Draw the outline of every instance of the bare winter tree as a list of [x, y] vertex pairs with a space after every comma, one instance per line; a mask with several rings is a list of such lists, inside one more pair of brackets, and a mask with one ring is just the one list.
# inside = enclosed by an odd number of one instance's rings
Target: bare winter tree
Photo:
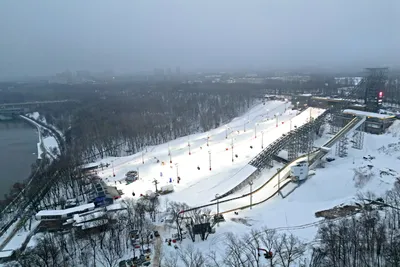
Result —
[[[265, 227], [262, 231], [262, 234], [259, 235], [260, 240], [263, 248], [267, 250], [268, 252], [271, 251], [271, 252], [274, 251], [276, 244], [276, 242], [279, 238], [279, 236], [275, 230], [272, 230]], [[270, 266], [274, 266], [276, 263], [276, 253], [273, 253], [271, 258], [269, 259], [270, 265]]]
[[120, 258], [124, 255], [126, 250], [124, 245], [125, 241], [120, 235], [117, 227], [111, 227], [106, 233], [103, 244], [98, 251], [99, 255], [96, 260], [104, 266], [112, 267], [116, 266]]
[[175, 253], [169, 253], [167, 257], [167, 255], [163, 255], [162, 259], [161, 260], [161, 266], [170, 267], [179, 267], [179, 256], [177, 252], [173, 252]]
[[180, 240], [182, 240], [182, 223], [184, 216], [186, 216], [187, 215], [180, 213], [183, 211], [188, 209], [189, 207], [187, 204], [183, 203], [173, 202], [169, 202], [169, 206], [167, 210], [167, 213], [171, 220], [175, 222], [178, 236], [179, 241]]
[[241, 238], [232, 233], [228, 233], [226, 236], [225, 245], [226, 250], [225, 255], [224, 264], [225, 266], [234, 267], [243, 267], [247, 266], [247, 261], [246, 257], [243, 252], [242, 243], [237, 241]]
[[278, 263], [284, 267], [288, 267], [293, 266], [294, 263], [304, 255], [305, 249], [305, 244], [301, 243], [299, 239], [292, 234], [291, 233], [288, 237], [287, 233], [280, 236], [280, 238], [276, 241], [275, 248], [275, 252], [277, 255], [278, 259]]
[[178, 251], [179, 258], [180, 258], [185, 267], [206, 267], [207, 265], [207, 259], [202, 253], [199, 249], [195, 249], [193, 245], [188, 246], [182, 250]]

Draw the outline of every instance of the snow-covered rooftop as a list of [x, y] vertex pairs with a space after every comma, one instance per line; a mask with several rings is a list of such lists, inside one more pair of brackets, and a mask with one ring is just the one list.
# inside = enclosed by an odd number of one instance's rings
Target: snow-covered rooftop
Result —
[[387, 119], [394, 118], [394, 116], [392, 115], [382, 114], [370, 112], [355, 110], [349, 109], [347, 109], [343, 111], [343, 113], [348, 114], [350, 114], [360, 116], [373, 117], [371, 118]]
[[5, 258], [9, 257], [13, 254], [14, 250], [2, 250], [4, 251], [0, 251], [0, 258]]
[[112, 204], [105, 207], [106, 211], [114, 211], [124, 209], [126, 209], [126, 205], [122, 204], [121, 202], [117, 202], [117, 203]]
[[75, 226], [77, 226], [82, 228], [82, 230], [88, 229], [96, 227], [107, 224], [108, 223], [108, 219], [100, 219], [102, 220], [98, 220], [82, 223]]
[[36, 216], [53, 216], [70, 214], [87, 210], [94, 209], [95, 207], [96, 206], [92, 203], [88, 203], [90, 204], [86, 204], [71, 208], [62, 210], [42, 210], [37, 213]]
[[89, 221], [95, 220], [104, 217], [106, 214], [106, 212], [100, 211], [98, 212], [97, 212], [82, 216], [78, 214], [74, 215], [73, 219], [74, 219], [75, 222], [79, 224], [79, 223], [83, 223]]

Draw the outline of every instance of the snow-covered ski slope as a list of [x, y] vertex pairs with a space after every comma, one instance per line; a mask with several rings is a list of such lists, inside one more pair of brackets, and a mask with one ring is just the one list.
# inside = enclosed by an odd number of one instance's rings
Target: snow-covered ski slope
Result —
[[[314, 118], [323, 113], [323, 109], [310, 108], [299, 114], [289, 108], [289, 104], [281, 101], [270, 101], [264, 105], [260, 104], [255, 106], [242, 116], [234, 119], [228, 124], [204, 133], [195, 134], [190, 136], [177, 139], [165, 144], [147, 148], [147, 152], [139, 153], [131, 156], [118, 158], [108, 158], [100, 162], [105, 163], [110, 163], [109, 167], [98, 173], [101, 178], [123, 190], [125, 197], [131, 197], [133, 192], [138, 196], [149, 190], [154, 190], [154, 177], [159, 181], [158, 187], [169, 184], [171, 179], [176, 191], [167, 197], [171, 200], [185, 202], [191, 206], [201, 205], [214, 198], [216, 194], [221, 194], [246, 178], [236, 174], [246, 166], [249, 161], [261, 151], [262, 142], [265, 147], [284, 134], [290, 131], [290, 127], [300, 126], [308, 121], [310, 114]], [[125, 173], [131, 170], [138, 170], [140, 180], [128, 185], [124, 181]], [[209, 150], [211, 154], [211, 172], [209, 168]], [[234, 155], [237, 155], [232, 163], [232, 141]], [[167, 153], [170, 149], [172, 164]], [[274, 173], [266, 171], [265, 174], [270, 176]], [[181, 179], [179, 185], [177, 181], [178, 174]], [[278, 124], [274, 116], [278, 114]], [[190, 156], [188, 144], [190, 144]], [[207, 137], [209, 145], [207, 147]]]
[[[196, 242], [194, 246], [206, 254], [212, 251], [223, 255], [226, 246], [224, 233], [233, 232], [238, 235], [249, 233], [251, 229], [260, 232], [264, 226], [278, 231], [291, 233], [298, 237], [304, 242], [312, 242], [317, 232], [319, 226], [324, 220], [315, 217], [315, 212], [332, 208], [339, 205], [348, 204], [353, 204], [358, 201], [358, 195], [373, 192], [377, 197], [383, 196], [387, 190], [391, 189], [396, 181], [400, 176], [400, 167], [398, 163], [400, 156], [400, 121], [396, 121], [386, 134], [382, 135], [365, 134], [364, 147], [360, 150], [349, 147], [347, 158], [336, 158], [334, 149], [327, 154], [331, 157], [335, 157], [334, 161], [325, 163], [325, 167], [317, 169], [314, 175], [308, 179], [285, 198], [277, 194], [267, 201], [250, 209], [239, 210], [237, 215], [232, 212], [224, 214], [225, 220], [216, 227], [216, 234], [209, 237], [206, 241]], [[282, 190], [284, 196], [293, 190], [294, 184], [290, 184]], [[191, 244], [191, 240], [185, 239], [179, 247], [183, 248]], [[326, 134], [322, 138], [326, 144], [327, 139], [332, 139], [332, 135]], [[250, 204], [250, 198], [247, 197], [243, 204]], [[253, 204], [256, 200], [253, 195]], [[166, 252], [171, 248], [166, 247]]]
[[[240, 217], [248, 217], [249, 221], [254, 220], [263, 225], [273, 228], [299, 228], [295, 231], [304, 232], [301, 236], [308, 239], [312, 238], [316, 231], [316, 227], [304, 227], [303, 231], [300, 226], [316, 223], [321, 220], [315, 217], [314, 213], [320, 210], [328, 209], [341, 204], [350, 204], [357, 200], [357, 194], [369, 191], [381, 197], [386, 191], [392, 188], [395, 181], [400, 175], [400, 167], [398, 160], [400, 153], [400, 144], [398, 134], [400, 134], [400, 122], [396, 121], [391, 128], [392, 133], [380, 135], [365, 134], [364, 148], [360, 150], [349, 148], [349, 155], [345, 158], [338, 158], [334, 161], [325, 164], [325, 168], [317, 169], [315, 174], [283, 200], [279, 195], [272, 197], [269, 201], [255, 207], [251, 210], [244, 210], [239, 212]], [[236, 216], [232, 213], [224, 215], [228, 220]], [[289, 191], [293, 188], [288, 186], [282, 191]], [[330, 151], [329, 156], [335, 157], [334, 151]], [[249, 196], [244, 203], [249, 204]], [[256, 202], [255, 194], [252, 202]], [[361, 177], [355, 174], [362, 173]], [[310, 231], [314, 234], [309, 235]]]
[[[250, 207], [250, 205], [258, 205], [263, 203], [275, 196], [280, 190], [278, 189], [283, 189], [287, 186], [289, 186], [289, 191], [294, 190], [297, 185], [291, 183], [291, 179], [289, 178], [291, 165], [292, 166], [302, 161], [317, 162], [330, 152], [327, 150], [322, 150], [318, 149], [309, 155], [302, 156], [294, 160], [282, 168], [277, 169], [277, 173], [270, 177], [266, 177], [262, 179], [265, 183], [258, 187], [250, 193], [250, 192], [236, 194], [220, 199], [218, 204], [219, 206], [220, 213], [227, 213], [244, 209]], [[365, 122], [365, 117], [358, 116], [352, 120], [327, 142], [322, 146], [329, 148], [336, 144], [339, 139], [357, 129], [361, 124]], [[252, 196], [251, 203], [249, 202], [251, 193]]]

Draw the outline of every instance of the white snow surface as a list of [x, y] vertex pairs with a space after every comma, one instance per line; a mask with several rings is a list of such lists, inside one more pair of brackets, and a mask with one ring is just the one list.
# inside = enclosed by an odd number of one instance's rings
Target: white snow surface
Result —
[[36, 215], [36, 217], [45, 216], [50, 216], [65, 215], [69, 214], [86, 210], [90, 210], [95, 208], [94, 204], [93, 203], [90, 203], [86, 204], [74, 207], [68, 209], [52, 210], [43, 210], [39, 211]]
[[349, 109], [347, 109], [343, 111], [343, 113], [348, 114], [350, 114], [360, 116], [373, 117], [371, 118], [387, 119], [395, 117], [393, 116], [395, 115], [382, 114], [370, 112], [355, 110]]
[[[44, 128], [44, 127], [37, 123], [33, 120], [28, 117], [34, 118], [40, 116], [36, 114], [38, 112], [36, 112], [32, 114], [28, 114], [26, 117], [22, 117], [22, 118], [27, 120], [34, 124], [37, 127], [39, 136], [39, 142], [37, 143], [38, 155], [38, 159], [41, 159], [41, 156], [43, 152], [41, 147], [42, 143], [47, 153], [49, 153], [51, 157], [55, 158], [56, 157], [60, 154], [60, 152], [58, 144], [56, 140], [53, 136], [50, 136], [43, 138], [43, 135], [41, 133], [41, 129]], [[54, 148], [56, 148], [56, 153], [52, 153]]]
[[47, 123], [46, 119], [43, 115], [42, 118], [39, 113], [40, 112], [32, 112], [34, 113], [30, 113], [26, 114], [26, 116], [36, 120], [40, 121], [50, 128], [54, 129], [62, 137], [64, 137], [63, 133], [58, 129], [54, 126]]
[[[174, 193], [167, 195], [171, 200], [185, 202], [192, 206], [204, 204], [214, 198], [216, 194], [221, 194], [234, 187], [247, 177], [235, 175], [255, 156], [262, 150], [261, 146], [263, 141], [264, 148], [295, 126], [300, 127], [309, 119], [310, 115], [315, 118], [323, 113], [323, 109], [310, 108], [297, 115], [298, 111], [286, 109], [290, 104], [280, 101], [271, 101], [263, 105], [257, 105], [241, 117], [236, 118], [226, 125], [210, 131], [176, 139], [170, 142], [149, 148], [143, 153], [144, 164], [142, 164], [142, 152], [131, 156], [118, 158], [107, 158], [100, 162], [104, 164], [109, 163], [109, 167], [98, 171], [98, 175], [106, 181], [116, 186], [124, 192], [123, 198], [131, 197], [133, 192], [138, 196], [149, 190], [154, 190], [153, 181], [156, 177], [159, 183], [158, 187], [169, 184], [171, 179], [175, 188]], [[139, 180], [126, 186], [123, 180], [129, 170], [139, 170]], [[232, 161], [232, 154], [231, 147], [232, 139], [234, 144], [234, 154], [239, 156]], [[212, 171], [209, 170], [209, 151], [211, 151], [211, 159]], [[277, 125], [274, 117], [275, 113], [279, 113]], [[170, 147], [172, 164], [168, 155], [168, 146]], [[178, 175], [181, 179], [179, 185], [176, 179]], [[188, 143], [190, 143], [191, 156], [189, 154]], [[209, 137], [209, 145], [207, 148], [207, 137]], [[156, 159], [161, 160], [158, 164]]]
[[[349, 156], [345, 158], [339, 158], [334, 155], [335, 149], [331, 150], [328, 155], [337, 159], [325, 164], [325, 168], [316, 170], [314, 175], [298, 188], [291, 183], [281, 192], [285, 195], [293, 190], [286, 198], [276, 195], [266, 202], [249, 209], [239, 211], [239, 216], [232, 213], [225, 214], [226, 222], [220, 223], [216, 230], [216, 234], [209, 237], [207, 241], [196, 241], [195, 246], [205, 253], [209, 251], [223, 251], [224, 233], [231, 232], [238, 234], [249, 232], [251, 228], [258, 229], [265, 226], [282, 231], [288, 231], [296, 235], [304, 242], [310, 242], [315, 238], [319, 224], [322, 220], [315, 217], [315, 212], [346, 203], [352, 203], [356, 201], [357, 194], [372, 191], [378, 196], [391, 189], [400, 170], [397, 157], [400, 156], [400, 145], [397, 135], [400, 129], [400, 124], [397, 120], [385, 135], [377, 135], [365, 134], [364, 148], [360, 151], [349, 147]], [[238, 141], [234, 148], [239, 157], [232, 163], [229, 149], [230, 139], [224, 140], [225, 133], [223, 127], [219, 128], [207, 133], [189, 136], [191, 141], [197, 144], [196, 149], [191, 145], [192, 155], [188, 155], [187, 138], [181, 138], [171, 142], [173, 164], [168, 164], [168, 156], [159, 154], [167, 154], [168, 145], [161, 145], [153, 148], [151, 153], [159, 153], [156, 157], [165, 162], [165, 166], [155, 163], [150, 155], [145, 160], [145, 164], [141, 164], [141, 155], [132, 156], [131, 161], [123, 159], [114, 159], [114, 170], [116, 177], [112, 177], [112, 167], [98, 174], [109, 181], [118, 180], [130, 169], [140, 168], [140, 180], [129, 185], [117, 184], [125, 193], [124, 197], [130, 197], [132, 190], [138, 195], [148, 189], [153, 189], [152, 180], [157, 177], [161, 183], [167, 184], [170, 176], [174, 180], [175, 192], [167, 196], [160, 197], [175, 201], [185, 202], [191, 206], [206, 204], [218, 194], [230, 189], [246, 177], [241, 177], [227, 185], [225, 181], [229, 180], [253, 157], [262, 149], [256, 145], [260, 140], [260, 134], [257, 135], [257, 139], [253, 137], [254, 131], [249, 124], [245, 134], [242, 127], [238, 122], [235, 127], [241, 128], [239, 133], [232, 134]], [[264, 133], [264, 147], [282, 134], [287, 131], [288, 121], [291, 117], [293, 125], [299, 126], [306, 121], [310, 110], [306, 110], [295, 118], [286, 112], [282, 115], [285, 124], [280, 124], [276, 129], [274, 120], [267, 122], [263, 129]], [[210, 144], [213, 157], [216, 148], [223, 148], [218, 153], [216, 164], [214, 159], [211, 173], [208, 169], [208, 150], [204, 151], [207, 134], [211, 135]], [[254, 189], [271, 177], [281, 165], [276, 165], [273, 169], [263, 171], [260, 178], [252, 185]], [[263, 193], [253, 195], [253, 203], [261, 200], [276, 189], [276, 181], [263, 188]], [[246, 205], [250, 203], [250, 198], [244, 198], [234, 202], [220, 204], [220, 211], [233, 208], [237, 205]], [[326, 143], [332, 136], [325, 134], [315, 142], [317, 146]], [[179, 175], [182, 179], [180, 184], [175, 183], [176, 171], [175, 162], [179, 162]], [[368, 177], [367, 181], [357, 181], [355, 173], [361, 173]], [[230, 220], [235, 217], [246, 219], [249, 226]], [[381, 171], [385, 171], [389, 169], [393, 170], [392, 175], [380, 175]], [[249, 192], [247, 187], [240, 192], [236, 193], [233, 197]], [[266, 107], [258, 106], [249, 112], [250, 114]], [[324, 111], [312, 109], [313, 117]], [[192, 243], [189, 239], [185, 239], [181, 246], [185, 246]], [[234, 119], [231, 124], [246, 119], [246, 115], [241, 118]], [[376, 158], [371, 160], [362, 159], [368, 154]], [[167, 238], [171, 236], [173, 232], [162, 233]], [[195, 167], [199, 165], [203, 166], [199, 172]], [[171, 248], [164, 245], [163, 249], [167, 250]], [[163, 172], [163, 177], [159, 176], [159, 172]], [[253, 150], [248, 148], [253, 143]], [[372, 169], [367, 165], [373, 165]], [[216, 209], [214, 205], [211, 209]], [[271, 105], [270, 101], [267, 106]], [[202, 151], [199, 146], [203, 147]]]
[[[310, 108], [299, 114], [290, 110], [284, 110], [288, 105], [279, 101], [272, 101], [262, 105], [257, 105], [242, 117], [236, 118], [228, 124], [208, 132], [180, 138], [165, 144], [147, 148], [147, 152], [143, 153], [144, 164], [142, 164], [142, 153], [120, 158], [105, 158], [101, 163], [110, 163], [110, 167], [98, 170], [98, 175], [107, 182], [124, 191], [123, 198], [131, 198], [133, 192], [137, 193], [135, 198], [149, 190], [154, 190], [153, 179], [157, 178], [161, 186], [169, 184], [170, 177], [175, 189], [173, 193], [160, 197], [161, 201], [169, 200], [183, 202], [193, 206], [210, 203], [217, 193], [224, 193], [246, 178], [235, 174], [245, 167], [250, 160], [261, 151], [261, 129], [264, 133], [264, 148], [283, 134], [290, 130], [290, 122], [298, 127], [305, 123], [311, 114], [315, 118], [325, 110]], [[238, 216], [231, 212], [224, 215], [226, 222], [220, 223], [214, 235], [210, 235], [207, 241], [195, 241], [194, 246], [206, 254], [211, 251], [224, 252], [224, 233], [233, 232], [237, 234], [248, 233], [252, 228], [257, 230], [265, 226], [280, 231], [287, 231], [297, 236], [304, 242], [310, 242], [315, 238], [321, 219], [315, 217], [315, 212], [343, 204], [355, 203], [358, 193], [372, 192], [380, 196], [393, 187], [396, 178], [400, 176], [400, 166], [398, 162], [400, 155], [400, 143], [398, 134], [400, 130], [400, 122], [396, 120], [384, 135], [365, 134], [364, 146], [361, 151], [349, 147], [347, 158], [335, 157], [335, 149], [331, 149], [328, 155], [336, 160], [325, 164], [325, 168], [316, 169], [315, 174], [300, 186], [290, 183], [282, 191], [283, 195], [290, 193], [285, 199], [278, 195], [250, 210], [240, 210]], [[276, 168], [282, 168], [282, 164], [276, 164], [273, 169], [264, 170], [253, 186], [253, 190], [277, 173]], [[253, 203], [261, 200], [276, 189], [277, 178], [262, 189], [263, 193], [253, 195]], [[247, 197], [234, 202], [220, 204], [220, 211], [249, 204], [251, 200]], [[139, 170], [139, 180], [127, 185], [123, 182], [119, 183], [129, 170]], [[321, 146], [333, 136], [325, 134], [315, 142], [315, 146]], [[160, 232], [163, 238], [170, 238], [173, 232], [169, 229]], [[234, 139], [234, 153], [239, 155], [232, 163], [231, 143]], [[164, 255], [176, 250], [172, 247], [163, 246]], [[247, 220], [247, 225], [233, 221], [232, 218], [241, 218]], [[193, 242], [185, 238], [180, 247], [185, 247]], [[248, 192], [249, 188], [245, 188], [241, 191], [233, 195], [238, 196]], [[280, 112], [278, 127], [273, 116]], [[212, 171], [209, 170], [209, 151], [211, 151]], [[168, 148], [170, 146], [172, 164], [169, 163]], [[180, 184], [176, 182], [177, 172], [181, 178]], [[227, 138], [225, 138], [227, 129], [231, 129]], [[191, 155], [189, 155], [188, 143], [190, 143]], [[209, 137], [209, 147], [207, 147], [207, 137]], [[285, 177], [281, 177], [281, 183], [285, 181]], [[216, 209], [214, 205], [211, 209]], [[253, 149], [248, 148], [252, 145]], [[198, 165], [201, 169], [197, 170]]]
[[[54, 157], [58, 156], [60, 153], [60, 152], [59, 148], [58, 143], [54, 137], [53, 136], [50, 136], [43, 138], [43, 143], [45, 147], [48, 152], [49, 153]], [[52, 151], [55, 149], [56, 149], [56, 151]], [[56, 153], [53, 153], [54, 152]]]
[[[339, 158], [334, 155], [334, 150], [328, 155], [337, 159], [325, 164], [325, 168], [315, 169], [315, 174], [298, 187], [292, 183], [281, 191], [284, 196], [294, 189], [296, 189], [284, 199], [279, 194], [266, 202], [256, 206], [251, 210], [241, 210], [237, 216], [233, 212], [224, 215], [226, 222], [221, 223], [216, 229], [216, 234], [210, 236], [207, 241], [196, 241], [195, 247], [206, 253], [213, 251], [224, 253], [224, 233], [233, 232], [239, 235], [248, 232], [252, 229], [259, 229], [266, 227], [282, 232], [292, 233], [305, 243], [312, 242], [316, 236], [318, 227], [323, 220], [315, 217], [315, 212], [344, 204], [352, 204], [357, 201], [357, 195], [361, 193], [372, 192], [378, 197], [384, 195], [386, 191], [392, 188], [396, 180], [400, 175], [400, 166], [398, 162], [400, 155], [400, 142], [397, 134], [400, 127], [400, 122], [397, 120], [386, 135], [377, 135], [365, 134], [364, 148], [360, 151], [349, 147], [349, 156], [345, 158]], [[241, 218], [246, 220], [248, 225], [243, 224], [232, 221], [231, 218]], [[185, 239], [180, 246], [184, 247], [192, 243], [189, 239]], [[173, 248], [164, 245], [165, 253], [173, 252]], [[360, 181], [355, 173], [361, 173], [364, 178]], [[170, 237], [173, 232], [166, 232], [166, 237]], [[249, 203], [249, 198], [244, 202]]]

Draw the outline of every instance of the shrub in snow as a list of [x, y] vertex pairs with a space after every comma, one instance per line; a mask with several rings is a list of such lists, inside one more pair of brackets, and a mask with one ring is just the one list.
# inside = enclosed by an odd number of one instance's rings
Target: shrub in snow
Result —
[[376, 176], [373, 167], [371, 168], [368, 166], [361, 166], [363, 167], [355, 168], [353, 169], [354, 173], [353, 179], [357, 188], [361, 188], [367, 184], [372, 178]]

